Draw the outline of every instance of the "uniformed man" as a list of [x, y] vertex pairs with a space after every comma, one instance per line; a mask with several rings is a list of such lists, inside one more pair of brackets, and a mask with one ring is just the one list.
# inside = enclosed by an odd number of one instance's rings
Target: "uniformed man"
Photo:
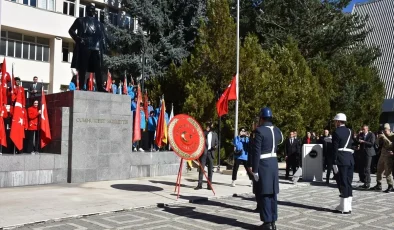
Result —
[[334, 118], [335, 126], [337, 127], [332, 137], [333, 160], [333, 167], [334, 173], [338, 174], [338, 178], [340, 194], [340, 205], [336, 207], [336, 210], [343, 214], [350, 214], [352, 210], [351, 203], [352, 205], [352, 186], [354, 167], [354, 159], [352, 155], [354, 151], [351, 147], [353, 143], [353, 135], [350, 129], [345, 126], [346, 120], [346, 115], [342, 113], [338, 113]]
[[[256, 128], [257, 128], [260, 121], [260, 117], [256, 117], [253, 123], [252, 127], [252, 131], [250, 136], [249, 145], [249, 152], [248, 163], [248, 167], [252, 168], [253, 166], [253, 155], [254, 157], [253, 151], [254, 153], [255, 134]], [[256, 182], [252, 177], [253, 185], [253, 193], [255, 194], [255, 198], [257, 205], [255, 212], [260, 212], [260, 194], [258, 190], [258, 182]], [[249, 170], [252, 171], [252, 169]]]
[[258, 183], [258, 191], [260, 194], [260, 218], [264, 223], [260, 227], [260, 229], [272, 229], [276, 230], [275, 222], [278, 218], [277, 209], [277, 195], [279, 192], [279, 183], [277, 154], [276, 153], [278, 144], [283, 143], [283, 136], [280, 130], [272, 124], [272, 112], [270, 108], [266, 107], [261, 109], [259, 127], [255, 129], [253, 160], [253, 170], [254, 178]]
[[393, 142], [392, 142], [394, 137], [392, 132], [391, 131], [390, 126], [387, 122], [385, 125], [384, 123], [384, 133], [380, 134], [379, 135], [377, 140], [378, 140], [382, 147], [380, 152], [381, 154], [378, 161], [376, 177], [377, 183], [377, 185], [370, 189], [372, 190], [376, 190], [381, 191], [382, 189], [381, 180], [382, 182], [382, 176], [383, 170], [387, 181], [388, 187], [386, 191], [385, 189], [386, 194], [393, 191], [393, 179], [392, 175], [393, 163], [393, 152], [392, 150], [393, 146]]

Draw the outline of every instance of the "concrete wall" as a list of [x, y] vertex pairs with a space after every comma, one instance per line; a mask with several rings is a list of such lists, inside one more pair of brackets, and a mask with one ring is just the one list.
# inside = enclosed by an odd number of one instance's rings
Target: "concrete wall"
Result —
[[67, 183], [67, 158], [65, 158], [61, 155], [53, 154], [41, 154], [39, 155], [6, 155], [0, 156], [0, 187], [11, 187], [18, 186], [35, 185], [57, 183]]

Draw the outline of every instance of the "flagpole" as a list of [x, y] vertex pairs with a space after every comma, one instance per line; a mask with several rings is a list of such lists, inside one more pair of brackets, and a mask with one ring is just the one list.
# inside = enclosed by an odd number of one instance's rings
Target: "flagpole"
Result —
[[240, 44], [240, 40], [239, 35], [240, 25], [239, 20], [240, 22], [240, 2], [241, 1], [237, 0], [237, 42], [236, 47], [237, 45], [236, 56], [236, 94], [237, 96], [235, 108], [235, 124], [234, 137], [238, 136], [237, 135], [238, 125], [238, 117], [239, 99], [239, 62]]
[[[40, 128], [41, 121], [41, 117], [42, 117], [40, 113], [39, 115], [37, 127], [37, 133], [36, 138], [37, 138], [35, 142], [37, 151], [37, 153], [38, 155], [41, 149], [40, 148], [40, 134], [41, 126]], [[41, 98], [41, 102], [39, 106], [40, 106], [39, 109], [40, 111], [42, 108], [42, 103], [43, 97], [42, 97], [44, 90], [43, 80], [42, 79], [42, 83]], [[41, 113], [43, 112], [42, 110]]]

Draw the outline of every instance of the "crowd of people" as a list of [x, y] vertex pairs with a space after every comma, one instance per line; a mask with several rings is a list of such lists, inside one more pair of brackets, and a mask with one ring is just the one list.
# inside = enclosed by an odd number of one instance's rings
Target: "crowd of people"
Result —
[[[33, 81], [28, 88], [28, 92], [23, 88], [19, 77], [13, 77], [8, 74], [3, 74], [3, 71], [0, 71], [2, 86], [2, 103], [1, 116], [3, 119], [5, 127], [6, 139], [7, 147], [0, 145], [0, 156], [4, 153], [11, 153], [18, 154], [25, 153], [38, 154], [40, 150], [39, 137], [39, 121], [41, 113], [39, 96], [41, 97], [43, 88], [42, 83], [38, 83], [38, 77], [33, 77]], [[12, 122], [14, 115], [14, 109], [18, 94], [20, 95], [21, 104], [24, 115], [23, 121], [22, 121], [24, 128], [24, 133], [20, 135], [24, 137], [23, 148], [18, 149], [13, 142], [10, 137]], [[0, 70], [3, 69], [3, 63], [0, 63]]]

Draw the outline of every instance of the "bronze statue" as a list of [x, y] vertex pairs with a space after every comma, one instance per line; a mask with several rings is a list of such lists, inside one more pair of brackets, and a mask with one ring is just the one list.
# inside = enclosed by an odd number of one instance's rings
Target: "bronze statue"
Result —
[[97, 86], [97, 91], [106, 92], [103, 86], [102, 72], [101, 70], [103, 62], [103, 53], [106, 46], [106, 36], [103, 24], [95, 18], [95, 5], [92, 3], [86, 7], [86, 16], [84, 17], [77, 18], [69, 29], [69, 33], [75, 42], [75, 46], [71, 66], [71, 68], [76, 68], [78, 72], [80, 86], [86, 84], [86, 72], [96, 73], [95, 75]]

